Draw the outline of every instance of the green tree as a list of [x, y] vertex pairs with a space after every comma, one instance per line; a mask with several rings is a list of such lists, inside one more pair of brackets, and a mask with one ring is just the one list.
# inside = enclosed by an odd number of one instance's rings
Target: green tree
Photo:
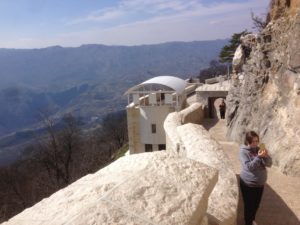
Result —
[[225, 45], [222, 49], [219, 55], [220, 62], [225, 63], [231, 63], [234, 56], [234, 54], [237, 48], [241, 42], [240, 39], [241, 36], [251, 33], [246, 30], [245, 30], [239, 33], [234, 33], [231, 38], [228, 45]]

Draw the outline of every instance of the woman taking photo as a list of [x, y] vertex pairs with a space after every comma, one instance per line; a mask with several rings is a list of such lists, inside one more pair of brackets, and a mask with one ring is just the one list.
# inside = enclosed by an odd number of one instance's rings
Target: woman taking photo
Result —
[[270, 167], [272, 164], [272, 160], [268, 154], [268, 150], [263, 147], [259, 148], [258, 146], [259, 142], [259, 138], [258, 134], [252, 131], [246, 133], [245, 138], [245, 143], [241, 146], [240, 151], [240, 160], [242, 165], [242, 169], [240, 175], [240, 185], [244, 203], [244, 217], [245, 225], [256, 225], [255, 218], [257, 210], [259, 207], [263, 192], [265, 183], [267, 179], [267, 174], [266, 167]]

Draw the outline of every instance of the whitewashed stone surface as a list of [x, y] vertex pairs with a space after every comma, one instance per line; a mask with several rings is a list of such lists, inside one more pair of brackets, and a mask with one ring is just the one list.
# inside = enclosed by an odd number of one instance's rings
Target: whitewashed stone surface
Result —
[[193, 123], [200, 124], [202, 121], [204, 117], [204, 112], [202, 104], [197, 102], [198, 103], [194, 103], [187, 108], [179, 112], [181, 119], [181, 123], [184, 124], [189, 123]]
[[191, 159], [199, 161], [219, 170], [219, 180], [212, 193], [209, 200], [208, 213], [210, 223], [215, 224], [236, 224], [237, 209], [238, 203], [238, 196], [239, 194], [236, 176], [234, 172], [231, 164], [228, 158], [225, 154], [222, 148], [201, 125], [191, 124], [187, 124], [178, 127], [177, 130], [186, 151], [186, 156]]
[[97, 173], [86, 176], [76, 182], [45, 199], [14, 217], [2, 225], [50, 225], [71, 224], [75, 225], [104, 224], [138, 225], [145, 224], [165, 224], [192, 225], [207, 224], [206, 214], [208, 198], [216, 183], [218, 178], [218, 174], [217, 170], [194, 160], [172, 156], [165, 152], [158, 152], [133, 155], [123, 157]]
[[169, 152], [176, 153], [174, 154], [179, 154], [183, 155], [184, 153], [184, 149], [180, 149], [180, 146], [183, 146], [179, 143], [181, 142], [176, 130], [176, 127], [182, 125], [181, 122], [181, 118], [179, 113], [177, 112], [173, 112], [168, 115], [164, 122], [164, 128], [166, 135], [166, 150]]
[[243, 65], [245, 57], [244, 58], [244, 53], [241, 45], [239, 45], [235, 52], [232, 63], [234, 71], [237, 73], [240, 71], [242, 65]]

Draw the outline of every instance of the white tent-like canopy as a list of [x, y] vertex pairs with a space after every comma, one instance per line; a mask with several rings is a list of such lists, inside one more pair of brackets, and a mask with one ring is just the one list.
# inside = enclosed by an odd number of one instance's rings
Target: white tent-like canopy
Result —
[[172, 90], [176, 92], [177, 95], [181, 95], [184, 91], [186, 87], [187, 83], [186, 81], [177, 77], [171, 76], [159, 76], [150, 79], [146, 81], [131, 88], [125, 93], [126, 95], [131, 93], [140, 91], [145, 90], [151, 90], [151, 89], [156, 87], [156, 85], [160, 85], [166, 87], [167, 87], [168, 90]]

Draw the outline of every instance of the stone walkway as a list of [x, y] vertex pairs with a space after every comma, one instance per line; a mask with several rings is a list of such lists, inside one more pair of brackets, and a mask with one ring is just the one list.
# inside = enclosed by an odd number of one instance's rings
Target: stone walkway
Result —
[[[268, 168], [268, 178], [263, 197], [257, 216], [256, 221], [259, 225], [300, 225], [300, 178], [289, 177], [281, 173], [276, 167]], [[234, 142], [226, 141], [226, 124], [225, 120], [205, 120], [203, 124], [209, 132], [223, 147], [226, 153], [231, 160], [235, 171], [238, 177], [240, 171], [239, 152], [239, 144]], [[238, 212], [237, 225], [243, 225], [243, 206], [241, 194], [240, 193], [240, 198]]]

